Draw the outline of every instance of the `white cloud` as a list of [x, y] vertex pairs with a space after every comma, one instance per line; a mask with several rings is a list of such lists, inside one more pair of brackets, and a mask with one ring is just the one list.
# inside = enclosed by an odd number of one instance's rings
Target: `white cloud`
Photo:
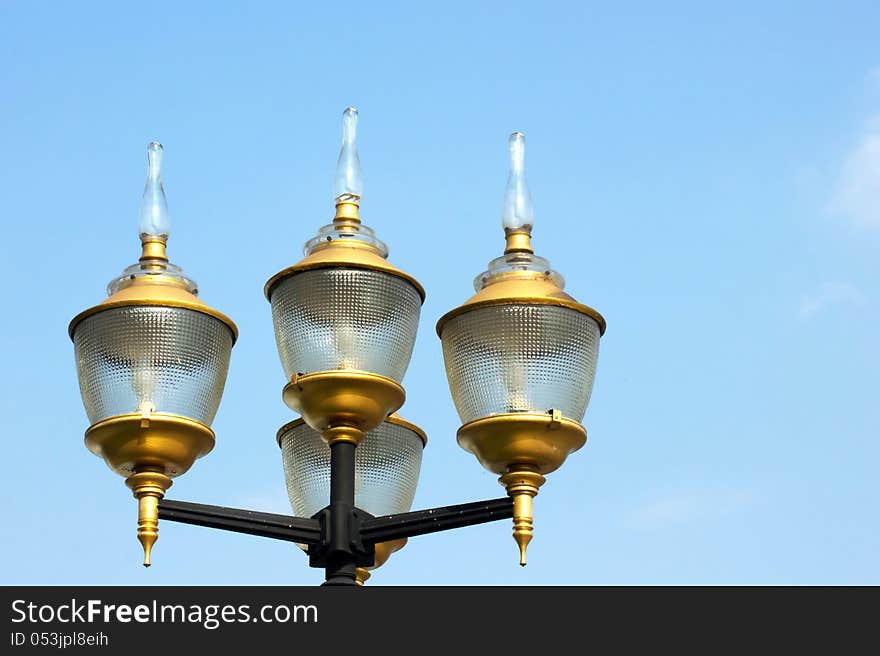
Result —
[[652, 500], [631, 512], [626, 524], [637, 529], [653, 529], [716, 518], [744, 511], [754, 503], [756, 496], [754, 491], [746, 489], [700, 489], [696, 490], [684, 490], [667, 493]]
[[832, 211], [848, 217], [857, 227], [880, 228], [880, 115], [869, 121], [864, 133], [846, 159], [831, 205]]
[[866, 302], [865, 295], [856, 287], [849, 283], [824, 283], [813, 294], [805, 294], [801, 297], [800, 310], [800, 316], [805, 319], [813, 316], [830, 306], [839, 304], [861, 306]]

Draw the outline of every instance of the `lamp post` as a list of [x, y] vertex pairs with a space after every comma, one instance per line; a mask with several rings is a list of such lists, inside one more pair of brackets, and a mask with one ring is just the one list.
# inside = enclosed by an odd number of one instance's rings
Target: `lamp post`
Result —
[[419, 282], [387, 261], [388, 249], [360, 219], [362, 181], [357, 146], [357, 111], [350, 107], [343, 113], [343, 142], [334, 183], [335, 215], [305, 246], [304, 259], [271, 277], [263, 290], [271, 305], [278, 353], [287, 379], [281, 398], [302, 417], [283, 426], [277, 433], [293, 517], [162, 499], [173, 478], [184, 473], [215, 444], [210, 424], [218, 407], [237, 330], [232, 321], [198, 299], [196, 285], [165, 256], [170, 222], [160, 173], [162, 145], [148, 145], [149, 167], [139, 226], [142, 257], [108, 286], [109, 299], [75, 317], [70, 325], [83, 399], [91, 424], [85, 435], [88, 448], [124, 478], [139, 502], [138, 537], [143, 545], [145, 566], [158, 535], [159, 518], [295, 542], [308, 552], [310, 566], [325, 568], [325, 585], [360, 585], [412, 536], [512, 517], [522, 565], [532, 532], [532, 499], [549, 474], [586, 441], [586, 431], [580, 424], [590, 396], [604, 319], [562, 291], [562, 278], [531, 250], [532, 208], [524, 173], [524, 135], [511, 136], [511, 171], [502, 215], [507, 248], [474, 283], [478, 294], [442, 317], [437, 325], [453, 399], [462, 422], [457, 442], [498, 475], [509, 496], [499, 499], [411, 512], [426, 434], [396, 414], [406, 399], [402, 381], [412, 353], [425, 292]]

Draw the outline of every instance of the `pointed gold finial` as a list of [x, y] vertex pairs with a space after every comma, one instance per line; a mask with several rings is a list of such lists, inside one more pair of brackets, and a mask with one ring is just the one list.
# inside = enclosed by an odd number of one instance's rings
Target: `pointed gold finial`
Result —
[[508, 493], [513, 499], [513, 536], [519, 548], [520, 558], [519, 565], [526, 566], [526, 549], [533, 536], [533, 523], [532, 498], [537, 495], [539, 487], [547, 480], [535, 468], [527, 465], [517, 465], [499, 478], [499, 482], [506, 487]]
[[165, 492], [172, 484], [172, 480], [160, 470], [146, 469], [138, 472], [126, 479], [126, 485], [132, 489], [134, 495], [138, 502], [138, 521], [137, 538], [141, 542], [144, 552], [144, 560], [143, 565], [148, 568], [151, 564], [150, 557], [152, 548], [158, 538], [158, 503], [164, 496]]
[[520, 565], [524, 567], [527, 563], [526, 556], [526, 549], [533, 536], [532, 496], [528, 493], [514, 494], [513, 536], [519, 547], [520, 553]]
[[157, 519], [158, 513], [158, 500], [156, 496], [149, 494], [144, 494], [138, 499], [139, 503], [138, 529], [137, 536], [143, 547], [144, 553], [144, 560], [143, 565], [148, 568], [151, 564], [150, 560], [151, 548], [158, 538], [158, 523]]

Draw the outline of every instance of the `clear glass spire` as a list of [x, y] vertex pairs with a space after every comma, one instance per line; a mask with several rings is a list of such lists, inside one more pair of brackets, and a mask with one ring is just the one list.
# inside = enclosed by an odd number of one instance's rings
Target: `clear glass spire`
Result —
[[148, 246], [155, 246], [157, 241], [166, 242], [170, 233], [170, 216], [162, 183], [161, 172], [163, 146], [158, 142], [150, 142], [147, 147], [148, 174], [139, 211], [138, 232], [144, 249], [138, 262], [126, 268], [121, 274], [109, 282], [107, 290], [109, 296], [130, 285], [137, 283], [146, 277], [153, 281], [166, 282], [182, 286], [193, 294], [198, 294], [197, 284], [183, 273], [182, 269], [168, 261], [163, 247], [148, 252]]
[[534, 211], [531, 197], [526, 180], [524, 168], [525, 136], [522, 132], [513, 132], [509, 138], [510, 160], [510, 171], [505, 192], [502, 214], [503, 227], [508, 231], [531, 231], [533, 225]]
[[361, 197], [363, 189], [362, 173], [357, 148], [357, 127], [358, 113], [356, 109], [349, 106], [343, 113], [343, 139], [334, 179], [334, 197], [337, 203], [344, 202], [358, 202]]
[[152, 142], [147, 145], [148, 173], [140, 207], [138, 227], [140, 235], [149, 235], [166, 241], [170, 233], [170, 216], [162, 183], [161, 170], [163, 148], [160, 142]]

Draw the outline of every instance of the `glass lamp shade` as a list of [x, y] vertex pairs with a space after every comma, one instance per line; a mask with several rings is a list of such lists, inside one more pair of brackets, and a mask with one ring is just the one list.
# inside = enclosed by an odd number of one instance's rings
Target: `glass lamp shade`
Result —
[[[411, 509], [419, 476], [424, 440], [413, 426], [392, 416], [376, 429], [367, 433], [355, 452], [355, 506], [376, 516], [407, 512]], [[318, 432], [300, 420], [285, 425], [279, 430], [278, 440], [281, 447], [284, 472], [291, 508], [297, 516], [310, 517], [329, 504], [330, 494], [330, 448]]]
[[415, 287], [403, 278], [381, 271], [362, 268], [331, 267], [308, 270], [285, 277], [272, 288], [270, 299], [278, 351], [286, 376], [336, 370], [357, 370], [377, 374], [401, 382], [409, 363], [415, 341], [422, 299]]
[[496, 414], [515, 413], [544, 413], [557, 408], [565, 417], [579, 422], [583, 418], [592, 390], [598, 355], [600, 328], [593, 318], [574, 309], [548, 304], [523, 304], [495, 305], [477, 308], [454, 317], [444, 326], [441, 339], [448, 380], [455, 405], [463, 423]]
[[233, 341], [231, 330], [219, 320], [204, 313], [179, 307], [127, 305], [103, 310], [85, 318], [76, 325], [73, 336], [81, 394], [91, 424], [113, 416], [142, 412], [181, 415], [210, 426], [217, 411], [225, 383]]

